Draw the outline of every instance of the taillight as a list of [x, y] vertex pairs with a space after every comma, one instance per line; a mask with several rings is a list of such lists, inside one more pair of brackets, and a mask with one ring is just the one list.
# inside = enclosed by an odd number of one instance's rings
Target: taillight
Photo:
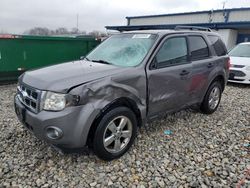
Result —
[[226, 65], [226, 68], [228, 71], [231, 66], [231, 61], [229, 57]]

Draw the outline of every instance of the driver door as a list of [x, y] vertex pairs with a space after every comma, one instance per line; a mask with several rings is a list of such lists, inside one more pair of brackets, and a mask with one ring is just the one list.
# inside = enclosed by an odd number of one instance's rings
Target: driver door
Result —
[[153, 117], [157, 116], [162, 112], [167, 112], [174, 111], [183, 107], [188, 102], [190, 95], [188, 89], [191, 81], [192, 73], [192, 66], [189, 57], [189, 52], [187, 42], [187, 35], [173, 35], [165, 38], [160, 44], [158, 49], [155, 54], [149, 69], [147, 73], [148, 77], [148, 101], [148, 116]]

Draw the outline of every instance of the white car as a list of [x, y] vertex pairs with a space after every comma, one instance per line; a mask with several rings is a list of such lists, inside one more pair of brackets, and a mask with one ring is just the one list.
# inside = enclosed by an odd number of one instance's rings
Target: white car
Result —
[[250, 84], [250, 42], [243, 42], [245, 43], [241, 43], [234, 47], [229, 53], [230, 58], [231, 60], [231, 64], [229, 76], [229, 82], [234, 82], [239, 83]]

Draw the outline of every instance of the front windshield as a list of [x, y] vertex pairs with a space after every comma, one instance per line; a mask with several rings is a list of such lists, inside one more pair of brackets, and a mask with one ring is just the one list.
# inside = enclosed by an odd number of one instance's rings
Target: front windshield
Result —
[[141, 63], [152, 46], [156, 39], [156, 35], [152, 34], [117, 34], [119, 35], [114, 35], [112, 36], [102, 43], [95, 49], [89, 54], [87, 55], [86, 59], [92, 61], [100, 62], [104, 62], [119, 66], [130, 67], [138, 65]]
[[229, 52], [230, 57], [231, 56], [238, 57], [250, 57], [250, 44], [242, 44], [238, 45]]

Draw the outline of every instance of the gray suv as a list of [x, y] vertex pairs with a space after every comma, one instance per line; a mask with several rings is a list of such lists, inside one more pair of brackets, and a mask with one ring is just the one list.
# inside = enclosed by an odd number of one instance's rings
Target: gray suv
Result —
[[200, 111], [206, 114], [211, 114], [216, 110], [220, 102], [221, 96], [227, 81], [230, 63], [224, 43], [216, 33], [205, 31], [193, 31], [187, 30], [152, 30], [126, 32], [111, 36], [81, 60], [56, 65], [32, 71], [28, 71], [19, 77], [17, 92], [14, 101], [17, 116], [24, 126], [37, 137], [56, 147], [64, 150], [71, 149], [80, 149], [86, 146], [93, 149], [94, 153], [101, 159], [110, 160], [120, 157], [131, 147], [137, 134], [137, 129], [147, 122], [164, 114], [177, 111], [190, 106], [199, 106]]

